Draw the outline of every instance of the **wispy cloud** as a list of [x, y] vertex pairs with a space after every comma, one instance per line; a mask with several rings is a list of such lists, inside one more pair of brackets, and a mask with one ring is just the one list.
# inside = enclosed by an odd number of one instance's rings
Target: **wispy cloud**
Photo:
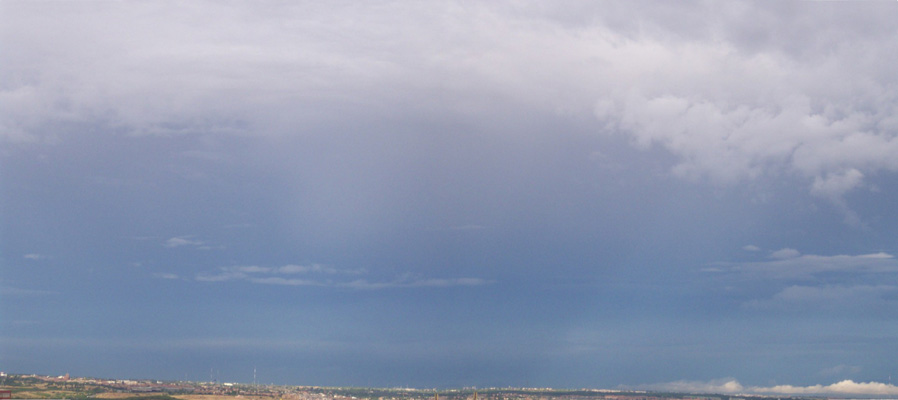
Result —
[[359, 269], [340, 269], [319, 264], [303, 265], [291, 265], [277, 267], [249, 266], [237, 266], [221, 267], [217, 272], [199, 274], [195, 277], [196, 281], [207, 282], [245, 281], [256, 284], [291, 286], [313, 286], [358, 289], [372, 289], [434, 287], [477, 286], [488, 284], [492, 282], [478, 278], [424, 278], [405, 275], [382, 281], [373, 281], [360, 276], [366, 275], [366, 271]]
[[492, 282], [477, 278], [456, 278], [454, 279], [426, 279], [404, 280], [399, 280], [388, 282], [369, 282], [365, 280], [357, 280], [347, 283], [338, 286], [361, 289], [407, 288], [424, 287], [442, 287], [465, 286], [481, 286]]
[[819, 373], [819, 375], [828, 376], [840, 376], [851, 375], [855, 374], [860, 373], [862, 368], [860, 366], [856, 366], [841, 364], [836, 366], [822, 369]]
[[40, 296], [54, 294], [57, 292], [43, 290], [31, 289], [26, 289], [8, 286], [0, 286], [0, 295], [7, 296], [25, 297], [26, 296]]
[[769, 298], [752, 300], [744, 304], [744, 308], [758, 310], [785, 309], [797, 311], [808, 309], [820, 309], [833, 310], [863, 307], [869, 310], [878, 304], [894, 303], [894, 300], [888, 300], [898, 293], [898, 286], [890, 285], [865, 285], [839, 286], [827, 285], [818, 287], [814, 286], [802, 286], [795, 285], [787, 287]]
[[186, 236], [184, 237], [174, 237], [169, 239], [164, 242], [164, 246], [167, 247], [172, 248], [186, 246], [202, 246], [206, 244], [202, 241], [190, 239], [190, 236]]
[[248, 277], [245, 279], [252, 283], [263, 284], [281, 285], [292, 286], [326, 286], [331, 283], [328, 281], [319, 281], [293, 278], [275, 277], [268, 277], [260, 278]]
[[834, 255], [830, 256], [807, 254], [802, 255], [799, 251], [789, 248], [784, 248], [770, 254], [771, 260], [767, 261], [723, 265], [721, 269], [741, 275], [748, 275], [770, 279], [810, 279], [817, 275], [832, 272], [844, 272], [861, 274], [898, 273], [898, 260], [892, 255], [884, 252], [856, 255]]
[[856, 255], [826, 255], [804, 254], [793, 248], [784, 248], [769, 253], [767, 258], [760, 261], [741, 263], [717, 263], [700, 269], [709, 280], [707, 284], [729, 291], [741, 291], [744, 297], [740, 304], [741, 310], [766, 312], [773, 311], [792, 312], [814, 310], [864, 312], [884, 312], [897, 303], [898, 286], [889, 282], [898, 277], [898, 260], [892, 254], [881, 252]]
[[800, 251], [790, 248], [784, 248], [773, 252], [770, 255], [770, 257], [776, 259], [788, 259], [797, 257], [801, 255]]
[[193, 239], [193, 236], [182, 236], [178, 237], [173, 237], [166, 240], [163, 244], [163, 246], [169, 248], [188, 247], [192, 247], [199, 250], [206, 250], [223, 249], [223, 246], [214, 246], [202, 240]]
[[[212, 282], [216, 282], [232, 280], [248, 280], [262, 283], [291, 284], [285, 282], [293, 282], [292, 284], [298, 284], [298, 280], [283, 279], [279, 280], [275, 279], [271, 279], [271, 276], [282, 275], [309, 274], [338, 275], [354, 275], [362, 273], [362, 270], [339, 270], [335, 268], [319, 264], [301, 265], [291, 264], [279, 267], [266, 267], [253, 265], [245, 266], [234, 266], [220, 267], [218, 272], [211, 274], [207, 273], [198, 275], [196, 279], [200, 281]], [[261, 276], [269, 276], [266, 278]]]
[[35, 253], [24, 254], [23, 258], [30, 260], [43, 260], [51, 258], [49, 255]]
[[822, 385], [804, 386], [781, 385], [770, 387], [752, 387], [748, 389], [754, 393], [807, 395], [816, 394], [839, 394], [862, 395], [887, 396], [898, 396], [898, 389], [895, 385], [877, 382], [855, 382], [852, 380], [845, 380], [825, 386]]
[[735, 378], [724, 378], [705, 382], [701, 381], [685, 381], [685, 380], [661, 383], [640, 385], [636, 388], [647, 390], [688, 393], [742, 393], [746, 390]]
[[220, 272], [213, 274], [204, 273], [196, 275], [195, 280], [203, 282], [221, 282], [235, 280], [247, 279], [248, 275], [243, 272], [230, 270], [227, 268], [222, 268]]
[[708, 393], [743, 394], [800, 395], [851, 395], [874, 396], [898, 396], [898, 387], [891, 384], [876, 382], [855, 382], [851, 380], [845, 380], [828, 385], [820, 384], [809, 386], [778, 385], [769, 387], [761, 386], [744, 386], [732, 377], [704, 382], [700, 381], [677, 381], [657, 384], [641, 385], [637, 388], [650, 390], [680, 392]]

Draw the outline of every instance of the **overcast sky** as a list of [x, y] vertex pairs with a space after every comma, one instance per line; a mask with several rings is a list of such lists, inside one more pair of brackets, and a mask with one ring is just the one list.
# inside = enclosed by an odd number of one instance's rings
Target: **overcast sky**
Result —
[[898, 78], [898, 2], [837, 2], [617, 2], [76, 2], [0, 1], [0, 369], [11, 373], [251, 382], [254, 367], [261, 382], [310, 385], [449, 387], [455, 386], [626, 387], [691, 390], [898, 395], [888, 380], [898, 373]]

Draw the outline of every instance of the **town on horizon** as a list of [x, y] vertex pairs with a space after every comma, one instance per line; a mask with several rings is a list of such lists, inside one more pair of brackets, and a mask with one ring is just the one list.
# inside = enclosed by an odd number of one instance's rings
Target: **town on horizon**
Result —
[[468, 400], [546, 400], [550, 399], [567, 400], [741, 400], [774, 398], [779, 399], [819, 399], [828, 397], [814, 396], [770, 396], [749, 394], [731, 395], [726, 394], [659, 392], [646, 390], [586, 388], [575, 389], [518, 387], [486, 388], [469, 387], [457, 388], [414, 388], [334, 387], [307, 385], [281, 385], [277, 384], [206, 381], [101, 378], [93, 377], [74, 377], [67, 373], [63, 375], [15, 374], [0, 372], [0, 398], [10, 399], [49, 399], [48, 395], [63, 399], [78, 399], [179, 400], [222, 400], [222, 395], [255, 400], [273, 399], [314, 400], [356, 400], [360, 399], [379, 400], [445, 399]]

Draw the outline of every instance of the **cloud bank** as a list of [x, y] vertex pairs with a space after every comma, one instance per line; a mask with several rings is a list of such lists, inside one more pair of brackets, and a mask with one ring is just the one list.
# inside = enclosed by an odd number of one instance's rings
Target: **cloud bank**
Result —
[[177, 8], [157, 3], [98, 3], [77, 7], [78, 18], [65, 18], [75, 5], [51, 7], [44, 3], [22, 2], [4, 3], [7, 17], [0, 33], [10, 44], [0, 59], [7, 73], [0, 80], [0, 138], [8, 142], [50, 142], [60, 133], [49, 128], [60, 123], [99, 123], [130, 134], [171, 136], [197, 134], [240, 135], [298, 134], [294, 128], [337, 120], [348, 112], [360, 118], [403, 108], [400, 118], [441, 114], [455, 119], [496, 118], [495, 107], [563, 115], [593, 115], [597, 132], [624, 134], [639, 148], [662, 147], [677, 157], [672, 174], [726, 184], [785, 174], [804, 180], [811, 194], [838, 201], [844, 194], [865, 186], [868, 175], [898, 170], [898, 81], [892, 72], [898, 50], [898, 32], [890, 19], [896, 6], [888, 2], [756, 5], [750, 2], [712, 3], [667, 10], [680, 18], [653, 11], [659, 4], [639, 2], [578, 5], [573, 13], [564, 7], [495, 3], [464, 7], [455, 5], [425, 6], [400, 1], [374, 4], [312, 5], [201, 2]]
[[855, 255], [824, 255], [804, 254], [793, 248], [785, 248], [771, 252], [765, 260], [738, 264], [726, 263], [702, 269], [711, 279], [710, 284], [744, 292], [745, 299], [740, 306], [745, 310], [768, 312], [784, 311], [793, 312], [814, 310], [832, 312], [888, 312], [897, 305], [895, 299], [898, 294], [898, 286], [892, 283], [898, 275], [898, 260], [891, 254], [883, 252]]
[[898, 386], [877, 382], [855, 382], [851, 380], [845, 380], [828, 385], [819, 384], [810, 386], [777, 385], [768, 387], [760, 386], [744, 386], [732, 377], [705, 382], [697, 381], [679, 381], [639, 386], [641, 388], [650, 390], [680, 392], [738, 394], [800, 395], [846, 395], [869, 396], [886, 396], [891, 397], [898, 396]]
[[797, 280], [812, 280], [829, 273], [845, 273], [863, 275], [874, 274], [893, 274], [898, 273], [898, 261], [893, 254], [882, 252], [854, 255], [826, 255], [804, 254], [793, 248], [784, 248], [770, 253], [769, 260], [740, 263], [718, 263], [718, 267], [711, 268], [716, 271], [727, 272], [734, 276], [755, 279]]
[[243, 281], [256, 284], [292, 286], [310, 286], [358, 289], [376, 289], [430, 287], [479, 286], [491, 283], [479, 278], [424, 278], [405, 275], [386, 281], [371, 281], [363, 277], [367, 272], [363, 270], [343, 270], [318, 264], [306, 265], [287, 265], [279, 267], [239, 266], [222, 267], [215, 273], [208, 273], [196, 275], [194, 279], [199, 282], [214, 282]]

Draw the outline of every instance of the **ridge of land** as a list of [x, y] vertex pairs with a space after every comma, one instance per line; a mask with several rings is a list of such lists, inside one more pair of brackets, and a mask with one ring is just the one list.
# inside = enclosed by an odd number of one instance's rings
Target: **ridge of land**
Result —
[[818, 397], [739, 395], [652, 392], [632, 390], [589, 389], [515, 388], [481, 388], [433, 389], [343, 387], [297, 386], [236, 383], [86, 378], [74, 378], [67, 376], [16, 375], [10, 374], [0, 378], [0, 399], [62, 399], [79, 400], [98, 399], [121, 400], [429, 400], [433, 399], [448, 400], [757, 400], [822, 399]]

